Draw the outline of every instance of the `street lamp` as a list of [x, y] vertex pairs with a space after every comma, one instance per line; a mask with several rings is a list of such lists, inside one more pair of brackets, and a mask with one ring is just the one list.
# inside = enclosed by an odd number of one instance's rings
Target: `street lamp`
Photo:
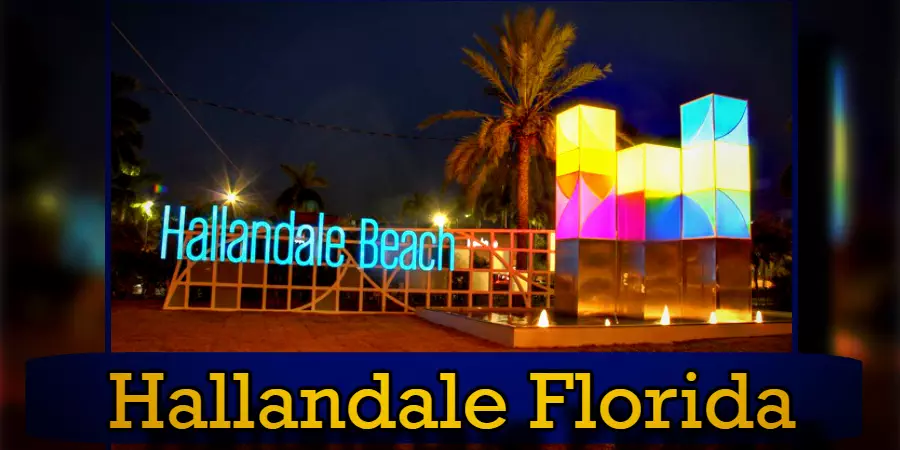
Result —
[[438, 213], [435, 213], [432, 219], [433, 223], [436, 227], [443, 227], [448, 221], [448, 219], [446, 215], [440, 212], [436, 212]]
[[145, 219], [145, 224], [143, 236], [143, 248], [146, 250], [148, 246], [149, 226], [149, 222], [153, 215], [153, 209], [154, 203], [152, 200], [148, 200], [138, 205], [141, 209]]
[[239, 201], [239, 198], [236, 192], [227, 192], [225, 196], [226, 202], [232, 204], [233, 204]]
[[154, 205], [154, 201], [149, 200], [144, 202], [140, 205], [142, 211], [147, 218], [151, 218], [152, 216], [152, 209]]

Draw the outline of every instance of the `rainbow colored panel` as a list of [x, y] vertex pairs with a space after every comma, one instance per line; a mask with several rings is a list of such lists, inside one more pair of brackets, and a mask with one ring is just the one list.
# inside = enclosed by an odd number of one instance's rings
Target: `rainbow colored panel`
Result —
[[748, 107], [746, 101], [718, 95], [713, 95], [713, 102], [715, 141], [716, 205], [716, 236], [721, 237], [750, 239], [751, 209], [751, 182], [748, 122]]
[[681, 149], [657, 145], [647, 144], [645, 152], [646, 240], [651, 241], [660, 241], [677, 240], [681, 238]]
[[712, 94], [681, 105], [682, 157], [682, 236], [687, 239], [713, 237], [750, 238], [750, 157], [748, 127], [747, 101], [716, 94]]
[[680, 149], [650, 144], [641, 144], [630, 148], [621, 150], [617, 154], [618, 208], [617, 226], [620, 240], [639, 241], [676, 240], [681, 238], [681, 202]]
[[556, 120], [557, 155], [556, 174], [556, 238], [561, 240], [578, 238], [595, 239], [616, 239], [616, 158], [615, 149], [616, 131], [614, 110], [579, 105], [558, 114]]

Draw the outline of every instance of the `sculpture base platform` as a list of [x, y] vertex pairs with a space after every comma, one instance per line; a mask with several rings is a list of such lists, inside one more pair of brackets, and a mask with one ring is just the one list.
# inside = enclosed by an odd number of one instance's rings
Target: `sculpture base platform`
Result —
[[558, 241], [554, 308], [555, 314], [576, 317], [611, 316], [622, 318], [654, 321], [660, 319], [666, 310], [672, 318], [705, 322], [714, 311], [722, 318], [735, 322], [751, 322], [751, 278], [750, 255], [752, 244], [750, 240], [710, 238], [661, 242], [641, 242], [577, 239]]
[[619, 319], [618, 324], [612, 321], [606, 326], [607, 318], [595, 317], [576, 317], [548, 314], [548, 327], [537, 326], [541, 310], [529, 309], [492, 309], [470, 308], [420, 309], [415, 310], [417, 315], [428, 322], [454, 329], [473, 336], [511, 348], [568, 348], [622, 344], [665, 344], [694, 340], [786, 335], [792, 334], [791, 314], [782, 312], [763, 312], [763, 323], [743, 322], [708, 324], [704, 322], [687, 320], [673, 320], [669, 326], [650, 321]]

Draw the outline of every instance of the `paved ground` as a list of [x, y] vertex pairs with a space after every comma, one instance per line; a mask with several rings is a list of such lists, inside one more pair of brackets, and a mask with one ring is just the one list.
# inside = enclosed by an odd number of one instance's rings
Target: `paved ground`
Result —
[[[505, 347], [423, 321], [414, 316], [398, 315], [342, 315], [246, 312], [164, 311], [158, 301], [115, 301], [112, 306], [112, 350], [125, 352], [136, 351], [224, 351], [339, 352], [453, 352], [508, 351]], [[586, 351], [682, 351], [705, 352], [740, 351], [749, 352], [790, 352], [791, 336], [783, 336], [695, 341], [666, 345], [619, 345], [579, 349]]]

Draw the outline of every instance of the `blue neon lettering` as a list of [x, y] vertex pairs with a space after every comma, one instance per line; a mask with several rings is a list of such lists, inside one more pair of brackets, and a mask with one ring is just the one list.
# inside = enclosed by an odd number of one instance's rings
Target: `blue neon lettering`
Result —
[[[290, 210], [289, 217], [289, 222], [277, 224], [274, 229], [273, 259], [276, 264], [283, 265], [291, 264], [294, 258], [293, 252], [294, 242], [294, 231], [296, 230], [295, 221], [295, 212]], [[281, 237], [281, 231], [287, 230], [288, 234], [285, 238], [287, 245], [287, 256], [282, 258], [279, 251], [279, 247], [284, 241]]]
[[418, 238], [415, 232], [411, 230], [405, 230], [400, 236], [401, 243], [407, 246], [401, 252], [399, 256], [399, 267], [403, 270], [415, 270], [417, 261], [417, 247], [418, 243], [417, 242]]
[[[201, 217], [198, 217], [191, 220], [189, 227], [190, 231], [195, 231], [195, 227], [199, 224], [202, 229], [197, 235], [189, 240], [186, 246], [186, 255], [188, 260], [195, 262], [203, 261], [209, 257], [208, 246], [209, 225], [206, 219]], [[199, 252], [193, 252], [192, 250], [197, 243], [201, 244]]]
[[[360, 269], [366, 269], [375, 267], [378, 262], [377, 242], [376, 241], [378, 237], [378, 224], [373, 219], [363, 218], [360, 222], [360, 232], [359, 243], [360, 247], [358, 264]], [[371, 249], [372, 258], [371, 261], [366, 261], [367, 247]], [[372, 228], [372, 233], [371, 238], [367, 238], [367, 228]]]
[[381, 242], [380, 257], [382, 267], [387, 270], [391, 270], [398, 266], [398, 259], [395, 255], [392, 259], [390, 254], [399, 251], [399, 235], [395, 230], [389, 229], [385, 229], [382, 233], [380, 241]]
[[296, 231], [296, 239], [301, 241], [297, 243], [294, 256], [296, 264], [303, 266], [312, 266], [315, 260], [314, 239], [316, 232], [314, 228], [311, 225], [305, 224], [299, 226]]
[[438, 254], [438, 270], [443, 270], [444, 241], [448, 239], [449, 243], [448, 249], [451, 256], [449, 259], [449, 270], [454, 271], [455, 241], [454, 236], [450, 233], [445, 232], [442, 225], [439, 229], [437, 242]]
[[170, 215], [170, 206], [167, 204], [164, 208], [164, 212], [162, 224], [161, 241], [161, 245], [160, 254], [162, 259], [165, 259], [167, 254], [167, 246], [169, 234], [177, 236], [177, 245], [176, 258], [180, 260], [183, 259], [183, 254], [185, 226], [186, 207], [182, 205], [179, 209], [178, 229], [171, 229], [170, 226], [171, 222]]
[[[343, 266], [351, 256], [343, 254], [347, 244], [346, 230], [336, 225], [324, 229], [325, 214], [319, 214], [318, 227], [312, 224], [295, 225], [296, 213], [291, 210], [288, 221], [274, 225], [263, 221], [248, 221], [237, 218], [229, 220], [227, 206], [213, 206], [211, 215], [186, 221], [186, 207], [179, 207], [178, 225], [173, 225], [172, 208], [167, 204], [163, 209], [160, 255], [164, 259], [169, 253], [168, 240], [174, 235], [178, 240], [177, 257], [195, 262], [210, 261], [237, 263], [270, 263], [273, 259], [276, 264], [305, 266], [322, 265], [334, 268]], [[379, 266], [387, 270], [399, 268], [403, 270], [444, 270], [444, 254], [448, 256], [446, 264], [450, 271], [454, 269], [455, 237], [440, 226], [436, 232], [425, 232], [420, 235], [411, 230], [379, 229], [379, 224], [374, 219], [361, 219], [360, 224], [358, 266], [361, 270]], [[187, 234], [193, 235], [186, 243]]]
[[270, 255], [271, 247], [270, 245], [272, 230], [271, 226], [266, 222], [259, 221], [257, 222], [253, 222], [251, 237], [251, 246], [252, 262], [258, 262], [258, 257], [257, 248], [259, 237], [259, 232], [262, 228], [265, 232], [264, 245], [264, 263], [268, 264], [270, 260]]
[[[325, 261], [328, 266], [334, 268], [340, 267], [344, 263], [345, 255], [339, 251], [345, 248], [346, 240], [345, 232], [342, 228], [335, 226], [331, 226], [326, 234], [325, 255]], [[336, 254], [337, 258], [333, 260], [332, 256]]]
[[228, 253], [227, 238], [228, 223], [227, 216], [228, 206], [223, 206], [221, 210], [221, 229], [219, 241], [220, 241], [219, 259], [220, 263], [226, 261], [226, 257]]
[[212, 210], [210, 230], [209, 243], [209, 247], [210, 255], [209, 260], [214, 262], [217, 258], [217, 252], [216, 254], [217, 247], [216, 243], [217, 239], [218, 215], [218, 205], [213, 205]]
[[434, 260], [430, 258], [428, 266], [425, 265], [423, 258], [426, 254], [426, 246], [425, 242], [426, 238], [429, 238], [433, 244], [437, 243], [437, 238], [434, 233], [430, 232], [425, 232], [420, 235], [418, 262], [420, 270], [429, 271], [433, 269], [435, 265]]
[[[248, 256], [248, 245], [247, 241], [249, 237], [248, 234], [249, 227], [245, 220], [237, 219], [230, 223], [229, 234], [235, 234], [238, 226], [240, 229], [240, 235], [227, 244], [227, 251], [223, 251], [223, 255], [227, 254], [228, 261], [232, 263], [246, 263]], [[239, 254], [235, 256], [235, 249], [239, 249]], [[222, 248], [225, 249], [226, 247], [223, 243]], [[225, 233], [222, 233], [224, 239]]]
[[323, 259], [323, 254], [324, 248], [323, 244], [324, 238], [324, 213], [319, 213], [318, 218], [317, 235], [315, 240], [316, 242], [316, 264], [321, 266]]

